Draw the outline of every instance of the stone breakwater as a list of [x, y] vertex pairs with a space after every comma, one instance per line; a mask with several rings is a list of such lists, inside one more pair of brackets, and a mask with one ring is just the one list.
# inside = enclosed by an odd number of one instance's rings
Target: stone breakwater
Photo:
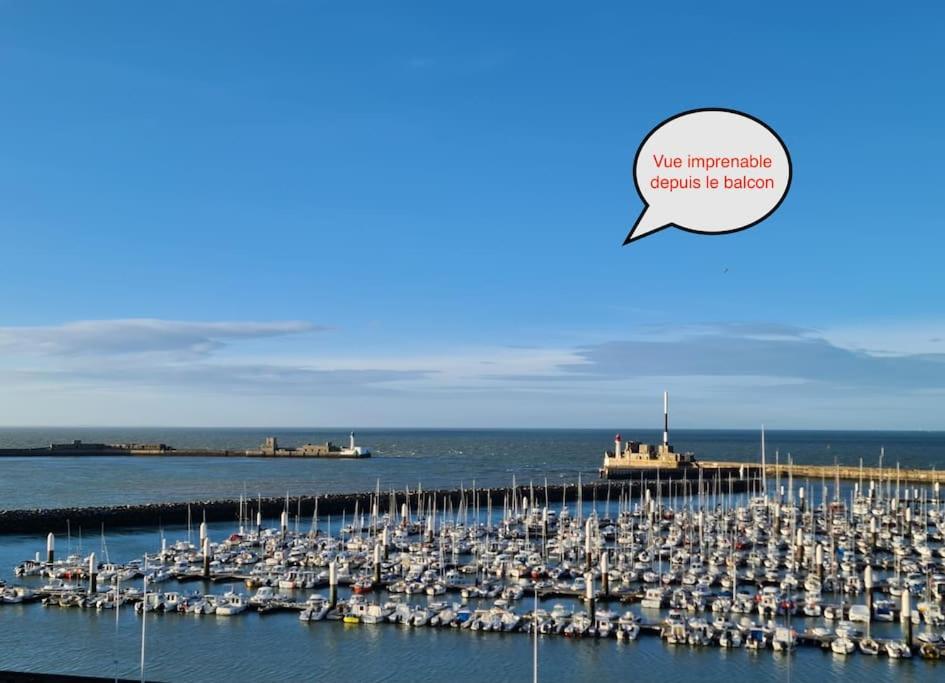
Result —
[[[899, 468], [895, 466], [888, 466], [883, 468], [866, 466], [785, 464], [768, 463], [765, 470], [768, 478], [793, 476], [797, 480], [839, 479], [846, 480], [882, 483], [891, 482], [932, 485], [945, 483], [945, 470], [908, 468]], [[732, 471], [741, 468], [749, 468], [754, 475], [761, 471], [757, 463], [742, 463], [727, 461], [703, 461], [698, 464], [704, 475], [714, 469], [719, 469]]]
[[[381, 490], [379, 497], [375, 491], [354, 493], [288, 497], [289, 516], [299, 515], [303, 520], [310, 519], [316, 511], [319, 516], [354, 514], [356, 509], [369, 513], [376, 499], [379, 513], [398, 511], [405, 502], [415, 511], [422, 497], [424, 510], [432, 499], [440, 506], [448, 500], [455, 506], [462, 502], [469, 506], [477, 506], [484, 511], [489, 505], [500, 510], [505, 503], [511, 504], [514, 492], [519, 501], [527, 497], [540, 505], [565, 502], [573, 506], [580, 500], [586, 503], [616, 501], [622, 496], [639, 496], [644, 488], [655, 494], [660, 488], [663, 495], [687, 495], [697, 493], [701, 484], [695, 479], [667, 479], [663, 474], [658, 486], [655, 473], [647, 473], [639, 479], [546, 485], [540, 484], [492, 488], [463, 488], [443, 490]], [[6, 510], [0, 510], [0, 534], [41, 533], [65, 533], [67, 529], [92, 528], [147, 527], [187, 525], [189, 515], [192, 523], [238, 521], [241, 503], [238, 499], [148, 503], [117, 506]], [[278, 518], [285, 508], [287, 498], [283, 497], [249, 498], [242, 503], [245, 517], [252, 520], [260, 509], [265, 519]], [[756, 479], [724, 479], [704, 478], [701, 483], [703, 493], [734, 494], [745, 492]]]
[[137, 683], [138, 679], [117, 679], [113, 677], [106, 677], [59, 674], [18, 671], [10, 671], [2, 670], [0, 674], [0, 683], [104, 683], [109, 682], [116, 683]]

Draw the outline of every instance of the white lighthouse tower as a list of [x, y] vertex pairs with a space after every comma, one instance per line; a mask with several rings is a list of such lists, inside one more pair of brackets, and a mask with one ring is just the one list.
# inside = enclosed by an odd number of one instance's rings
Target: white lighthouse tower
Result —
[[365, 447], [356, 445], [354, 432], [350, 432], [349, 437], [349, 447], [340, 449], [341, 454], [345, 456], [362, 457], [369, 457], [371, 453], [370, 449]]
[[618, 433], [615, 437], [614, 456], [619, 457], [622, 451], [621, 447], [622, 445], [621, 435]]

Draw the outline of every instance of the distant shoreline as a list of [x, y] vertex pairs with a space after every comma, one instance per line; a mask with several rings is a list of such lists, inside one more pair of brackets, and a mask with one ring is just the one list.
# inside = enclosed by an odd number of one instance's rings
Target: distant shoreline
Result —
[[338, 454], [302, 455], [252, 453], [244, 450], [178, 449], [163, 451], [144, 451], [130, 450], [96, 451], [92, 450], [75, 452], [63, 451], [52, 451], [42, 448], [8, 449], [0, 449], [0, 458], [51, 458], [114, 457], [118, 458], [127, 457], [159, 458], [180, 457], [207, 457], [299, 460], [312, 459], [362, 459], [366, 456]]
[[80, 440], [75, 440], [70, 443], [50, 444], [46, 446], [18, 448], [0, 448], [0, 457], [221, 457], [246, 457], [304, 459], [317, 458], [340, 459], [358, 459], [371, 457], [368, 449], [354, 448], [354, 438], [352, 433], [350, 449], [336, 446], [329, 441], [323, 444], [306, 444], [299, 448], [289, 448], [279, 447], [274, 437], [268, 437], [265, 444], [258, 449], [242, 449], [176, 448], [163, 443], [150, 444], [138, 443], [107, 444], [103, 443], [86, 443]]

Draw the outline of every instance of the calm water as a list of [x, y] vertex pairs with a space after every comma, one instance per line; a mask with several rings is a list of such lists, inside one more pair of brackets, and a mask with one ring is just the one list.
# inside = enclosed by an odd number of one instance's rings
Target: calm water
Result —
[[[379, 479], [383, 488], [413, 486], [420, 482], [426, 487], [452, 487], [475, 480], [478, 485], [508, 485], [514, 473], [520, 482], [576, 478], [578, 473], [594, 478], [604, 450], [612, 447], [613, 430], [365, 430], [358, 433], [358, 442], [372, 448], [375, 456], [368, 460], [271, 460], [240, 458], [0, 458], [0, 508], [12, 509], [238, 497], [244, 490], [251, 495], [292, 495], [373, 489]], [[905, 467], [945, 467], [945, 432], [850, 432], [794, 431], [767, 433], [770, 458], [777, 451], [800, 462], [815, 464], [850, 463], [876, 464], [882, 446], [886, 446], [886, 466], [898, 461]], [[79, 439], [89, 442], [163, 442], [177, 447], [250, 448], [260, 444], [269, 431], [253, 429], [0, 429], [0, 447], [33, 446]], [[760, 435], [752, 431], [674, 431], [672, 440], [678, 450], [691, 450], [703, 459], [758, 460]], [[345, 430], [311, 431], [282, 429], [274, 432], [285, 444], [346, 440]], [[656, 431], [622, 429], [624, 437], [656, 442], [662, 435]]]
[[[530, 639], [523, 634], [500, 634], [434, 629], [412, 629], [391, 625], [344, 625], [334, 622], [303, 624], [292, 614], [266, 615], [246, 614], [235, 618], [200, 618], [172, 615], [148, 617], [148, 678], [167, 681], [412, 681], [420, 683], [456, 678], [471, 681], [532, 681]], [[664, 646], [656, 637], [644, 637], [632, 644], [551, 637], [540, 640], [540, 680], [545, 681], [627, 682], [648, 671], [654, 674], [644, 679], [672, 682], [856, 680], [910, 682], [941, 680], [945, 667], [916, 660], [901, 662], [855, 655], [842, 659], [819, 650], [801, 649], [792, 658], [774, 654]], [[22, 607], [0, 609], [0, 629], [4, 634], [4, 646], [0, 651], [0, 667], [137, 677], [140, 618], [123, 613], [117, 636], [113, 613]]]
[[[345, 625], [338, 622], [300, 623], [295, 613], [262, 615], [250, 611], [233, 618], [153, 614], [148, 617], [146, 660], [147, 677], [165, 681], [334, 681], [341, 680], [438, 682], [452, 675], [479, 681], [531, 681], [532, 642], [526, 634], [500, 634], [426, 628], [412, 629], [396, 625]], [[542, 637], [540, 641], [541, 681], [627, 681], [642, 671], [658, 671], [658, 681], [703, 681], [714, 683], [736, 678], [767, 681], [814, 680], [931, 681], [945, 673], [945, 667], [918, 660], [899, 662], [856, 655], [843, 659], [815, 649], [800, 649], [790, 658], [768, 651], [756, 654], [710, 648], [668, 647], [655, 637], [643, 636], [634, 643]], [[0, 606], [0, 668], [138, 678], [142, 619], [126, 607], [117, 617], [113, 611], [44, 608], [36, 604]], [[112, 532], [103, 541], [99, 536], [57, 540], [59, 552], [90, 552], [124, 561], [160, 547], [160, 532], [150, 529]], [[11, 580], [13, 564], [44, 549], [43, 535], [3, 537], [0, 547], [0, 577]], [[167, 582], [161, 590], [202, 590], [221, 594], [230, 588], [246, 590], [240, 585]], [[897, 624], [874, 625], [875, 636], [897, 637]], [[210, 537], [219, 537], [234, 530], [228, 523], [209, 524]], [[169, 539], [186, 538], [186, 529], [166, 529]], [[44, 580], [27, 578], [18, 581], [41, 586]], [[306, 598], [308, 591], [296, 591], [299, 600]], [[544, 607], [568, 600], [545, 601]], [[520, 612], [529, 609], [525, 603], [516, 606]], [[644, 613], [645, 619], [656, 619], [655, 613]]]
[[[480, 431], [364, 430], [358, 440], [373, 449], [377, 457], [362, 461], [318, 461], [194, 458], [142, 459], [104, 458], [0, 459], [0, 509], [235, 497], [243, 491], [273, 495], [371, 489], [379, 478], [384, 486], [454, 486], [461, 482], [503, 486], [515, 474], [519, 481], [593, 476], [614, 434], [610, 431]], [[449, 676], [482, 682], [531, 681], [531, 640], [523, 634], [499, 634], [380, 625], [303, 624], [294, 614], [246, 614], [233, 618], [152, 615], [148, 620], [147, 677], [165, 681], [228, 681], [338, 680], [438, 682]], [[626, 681], [649, 670], [661, 681], [799, 680], [931, 681], [945, 676], [945, 666], [854, 656], [843, 659], [813, 649], [801, 649], [792, 657], [715, 649], [670, 648], [650, 636], [631, 643], [546, 637], [540, 643], [541, 681]], [[138, 677], [140, 618], [123, 609], [117, 628], [114, 613], [5, 605], [0, 606], [0, 668]], [[945, 467], [945, 433], [772, 432], [768, 447], [807, 463], [876, 461], [881, 445], [886, 447], [886, 464]], [[265, 430], [117, 430], [95, 429], [41, 430], [0, 430], [0, 446], [28, 446], [80, 438], [87, 441], [161, 441], [177, 446], [254, 447], [268, 434]], [[674, 444], [707, 459], [755, 460], [758, 452], [758, 434], [749, 431], [680, 431], [674, 434]], [[57, 539], [58, 552], [108, 552], [112, 560], [125, 561], [161, 546], [157, 529], [109, 531], [104, 549], [99, 535]], [[43, 536], [0, 536], [0, 578], [11, 579], [13, 565], [45, 549]], [[343, 442], [344, 430], [325, 432], [279, 430], [275, 434], [288, 444], [330, 439]], [[622, 430], [624, 437], [658, 440], [658, 432]], [[231, 524], [213, 524], [212, 536], [232, 531]], [[186, 528], [167, 531], [170, 540], [186, 536]], [[209, 590], [221, 594], [228, 586], [215, 583]]]

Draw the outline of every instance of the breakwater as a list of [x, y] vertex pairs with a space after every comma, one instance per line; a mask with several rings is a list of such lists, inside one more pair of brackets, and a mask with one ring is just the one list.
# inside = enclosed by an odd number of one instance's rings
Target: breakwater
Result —
[[184, 457], [252, 457], [275, 458], [366, 458], [371, 456], [369, 448], [355, 447], [354, 436], [351, 432], [349, 448], [344, 448], [329, 441], [319, 444], [305, 444], [300, 447], [279, 447], [276, 437], [267, 437], [261, 447], [254, 449], [207, 448], [189, 448], [179, 449], [163, 443], [88, 443], [78, 439], [68, 443], [52, 443], [46, 446], [34, 447], [0, 448], [0, 457], [104, 457], [136, 456], [159, 457], [163, 456]]
[[133, 679], [106, 677], [73, 675], [56, 673], [44, 673], [21, 671], [13, 671], [5, 670], [0, 672], [0, 683], [104, 683], [108, 682], [115, 683], [139, 683], [140, 679]]
[[326, 450], [322, 452], [282, 449], [276, 452], [268, 452], [258, 449], [245, 449], [175, 448], [163, 444], [153, 445], [121, 444], [80, 444], [75, 446], [54, 444], [49, 446], [21, 448], [8, 448], [0, 449], [0, 458], [25, 457], [35, 458], [62, 457], [152, 457], [187, 457], [291, 459], [320, 458], [355, 459], [369, 456], [358, 454]]
[[175, 526], [205, 520], [209, 522], [237, 521], [242, 508], [245, 517], [253, 518], [258, 510], [264, 518], [276, 518], [287, 509], [290, 515], [305, 519], [318, 515], [353, 515], [356, 510], [367, 511], [376, 503], [379, 513], [397, 512], [405, 502], [413, 509], [424, 509], [423, 501], [434, 501], [439, 505], [445, 503], [500, 507], [516, 498], [527, 498], [540, 505], [616, 500], [620, 497], [638, 497], [644, 490], [665, 495], [689, 495], [700, 491], [722, 495], [743, 493], [759, 480], [751, 476], [740, 477], [737, 467], [734, 471], [719, 469], [714, 477], [703, 475], [702, 480], [685, 477], [668, 477], [665, 472], [657, 479], [656, 472], [641, 472], [640, 477], [632, 480], [577, 482], [558, 484], [534, 484], [503, 487], [426, 490], [422, 488], [308, 496], [251, 498], [243, 501], [237, 499], [205, 500], [127, 505], [38, 509], [0, 510], [0, 534], [63, 532], [67, 530], [131, 527]]
[[[768, 478], [780, 477], [785, 479], [789, 476], [799, 479], [820, 479], [831, 480], [835, 479], [859, 481], [918, 483], [925, 484], [945, 483], [945, 470], [911, 468], [826, 465], [815, 465], [772, 463], [766, 465], [765, 472]], [[742, 468], [750, 470], [753, 476], [759, 476], [762, 468], [759, 464], [727, 461], [709, 461], [698, 463], [704, 474], [713, 469], [728, 470], [738, 470]]]

